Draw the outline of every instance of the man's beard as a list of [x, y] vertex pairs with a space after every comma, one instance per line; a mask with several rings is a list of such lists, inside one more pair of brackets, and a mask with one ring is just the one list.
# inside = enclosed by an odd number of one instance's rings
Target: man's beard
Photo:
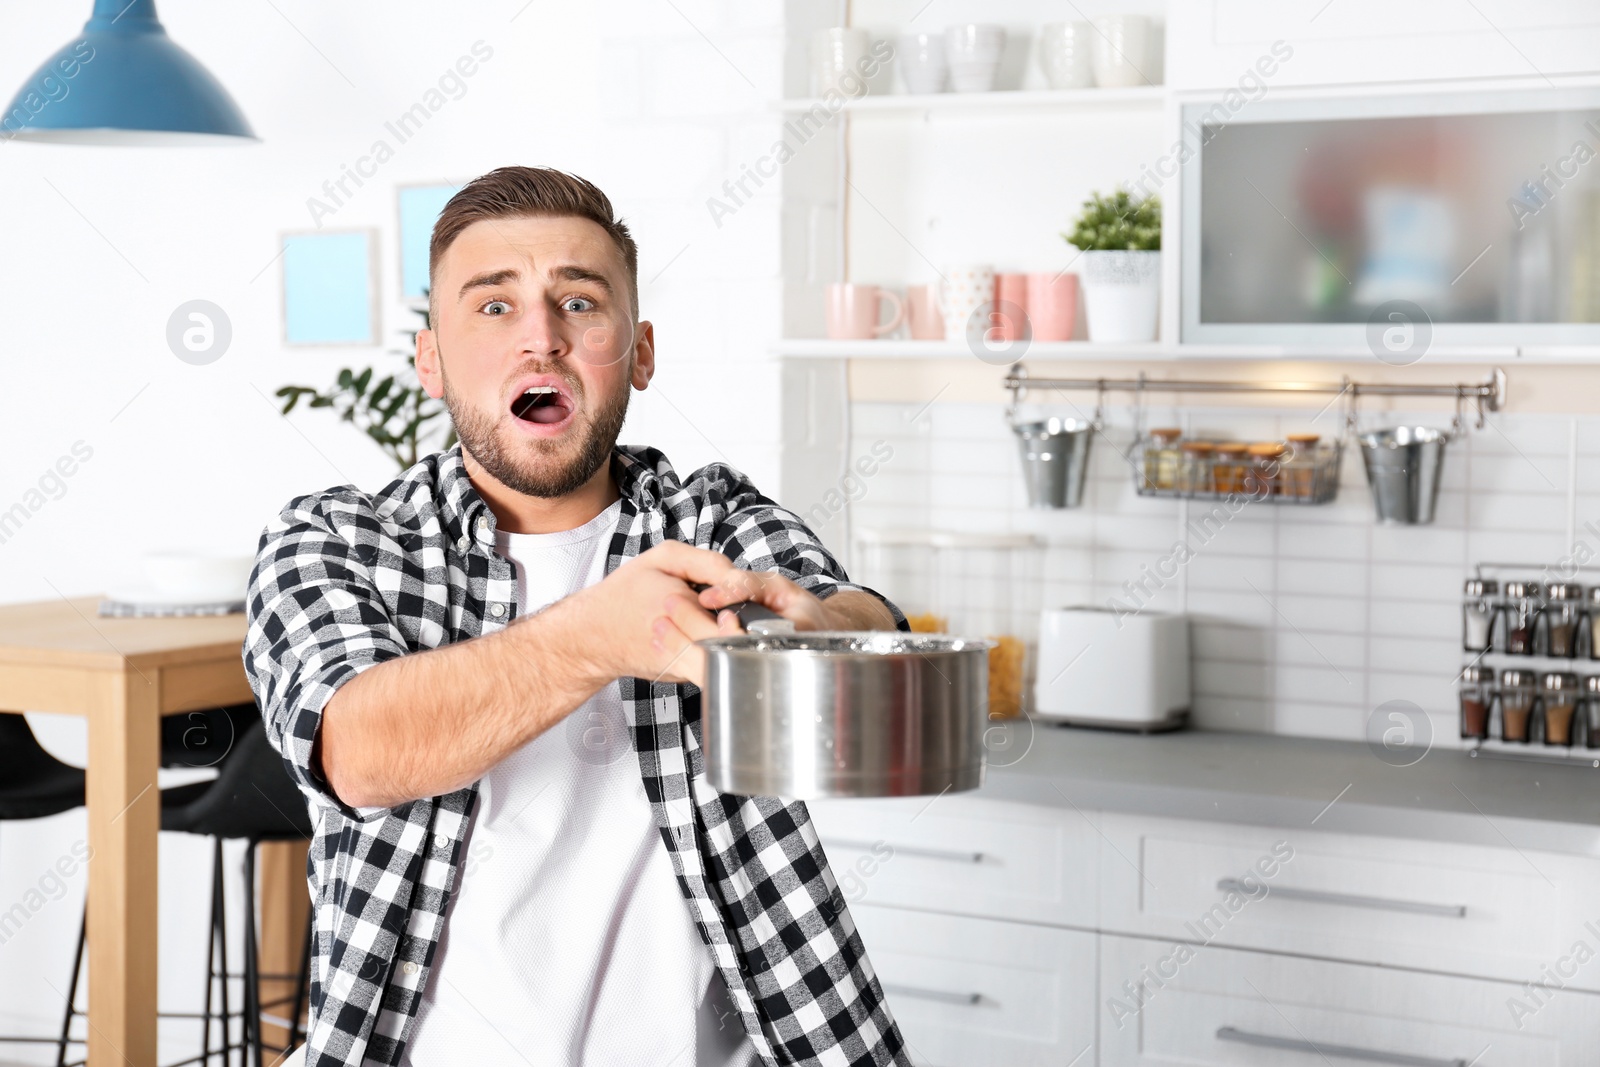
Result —
[[[486, 472], [512, 490], [538, 498], [563, 498], [583, 487], [610, 458], [626, 417], [631, 389], [627, 378], [614, 397], [605, 398], [593, 415], [586, 414], [585, 393], [581, 380], [564, 368], [532, 364], [518, 373], [552, 373], [562, 378], [571, 391], [576, 409], [568, 432], [560, 439], [522, 437], [509, 427], [497, 432], [499, 420], [466, 405], [450, 388], [448, 377], [444, 375], [444, 400], [463, 447]], [[560, 454], [576, 442], [576, 453], [560, 467]]]

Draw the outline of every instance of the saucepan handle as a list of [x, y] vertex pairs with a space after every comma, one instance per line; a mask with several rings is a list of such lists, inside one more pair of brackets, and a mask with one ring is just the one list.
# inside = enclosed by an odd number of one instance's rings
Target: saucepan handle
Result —
[[[747, 633], [758, 634], [781, 634], [794, 632], [794, 623], [763, 605], [753, 601], [744, 601], [728, 605], [721, 610], [732, 610]], [[691, 588], [698, 593], [710, 586], [698, 583], [689, 583]]]

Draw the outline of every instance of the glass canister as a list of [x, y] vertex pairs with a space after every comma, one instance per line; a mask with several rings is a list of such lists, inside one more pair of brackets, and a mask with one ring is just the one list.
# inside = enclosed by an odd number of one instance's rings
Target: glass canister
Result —
[[1307, 500], [1312, 499], [1316, 492], [1316, 450], [1321, 435], [1305, 433], [1287, 435], [1288, 450], [1283, 467], [1282, 493], [1293, 498]]
[[1172, 490], [1177, 488], [1179, 467], [1181, 457], [1178, 444], [1182, 431], [1177, 428], [1159, 428], [1150, 431], [1150, 440], [1145, 449], [1144, 457], [1146, 489]]
[[1542, 675], [1540, 689], [1540, 719], [1542, 739], [1546, 746], [1570, 747], [1573, 739], [1573, 729], [1579, 695], [1578, 680], [1575, 674], [1563, 672], [1553, 672]]
[[1600, 591], [1600, 584], [1589, 589], [1588, 605], [1589, 631], [1588, 654], [1590, 658], [1600, 660], [1600, 624]]
[[1461, 738], [1472, 740], [1483, 740], [1489, 737], [1490, 708], [1492, 703], [1494, 675], [1493, 669], [1479, 666], [1469, 666], [1463, 670], [1459, 686]]
[[1468, 579], [1465, 584], [1463, 608], [1463, 649], [1469, 652], [1483, 652], [1491, 650], [1495, 636], [1495, 623], [1498, 612], [1497, 600], [1499, 591], [1498, 581], [1491, 579]]
[[1179, 473], [1179, 487], [1183, 492], [1200, 493], [1210, 493], [1214, 491], [1212, 472], [1215, 443], [1207, 441], [1184, 441], [1181, 447], [1183, 458]]
[[1600, 676], [1589, 676], [1584, 678], [1579, 718], [1584, 747], [1588, 749], [1600, 749]]
[[1584, 591], [1582, 586], [1572, 583], [1557, 582], [1549, 584], [1544, 612], [1547, 654], [1553, 657], [1573, 658], [1577, 653], [1577, 640], [1582, 611], [1581, 604]]
[[1533, 655], [1537, 629], [1543, 604], [1542, 597], [1543, 591], [1539, 582], [1506, 582], [1505, 591], [1505, 600], [1502, 611], [1501, 630], [1504, 636], [1505, 651], [1512, 654]]
[[1535, 700], [1535, 676], [1533, 671], [1508, 669], [1501, 672], [1499, 695], [1501, 711], [1501, 741], [1527, 744]]
[[1034, 665], [1043, 581], [1043, 550], [1039, 540], [1028, 534], [981, 534], [935, 533], [931, 535], [935, 561], [934, 612], [948, 620], [951, 633], [991, 639], [996, 643], [989, 653], [989, 714], [994, 719], [1013, 718], [1024, 713], [1024, 695], [1031, 691], [1029, 673]]
[[1216, 493], [1227, 496], [1244, 492], [1245, 475], [1248, 468], [1248, 445], [1243, 442], [1225, 442], [1216, 444], [1213, 479]]
[[1282, 442], [1261, 442], [1249, 445], [1247, 452], [1249, 459], [1249, 469], [1245, 480], [1244, 491], [1255, 497], [1263, 498], [1280, 494], [1283, 479], [1282, 462], [1287, 449]]

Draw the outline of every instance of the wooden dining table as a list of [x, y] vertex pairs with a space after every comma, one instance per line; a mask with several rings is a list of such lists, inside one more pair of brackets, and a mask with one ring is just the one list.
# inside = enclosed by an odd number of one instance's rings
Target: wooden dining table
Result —
[[[247, 624], [244, 615], [143, 618], [100, 617], [100, 597], [58, 598], [46, 601], [0, 606], [0, 711], [53, 713], [87, 718], [87, 783], [88, 861], [87, 920], [88, 1067], [156, 1067], [157, 1039], [159, 743], [160, 717], [254, 701], [240, 657]], [[292, 972], [300, 966], [308, 902], [305, 879], [306, 842], [262, 844], [259, 891], [263, 974]], [[66, 940], [52, 970], [65, 970], [71, 946]], [[201, 970], [199, 959], [168, 962]], [[270, 990], [263, 980], [265, 1001], [291, 982]]]

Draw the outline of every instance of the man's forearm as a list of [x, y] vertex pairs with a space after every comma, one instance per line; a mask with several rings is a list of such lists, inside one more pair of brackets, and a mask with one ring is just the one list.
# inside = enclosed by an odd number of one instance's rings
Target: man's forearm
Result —
[[462, 788], [576, 708], [606, 682], [586, 668], [570, 601], [483, 638], [404, 656], [368, 669], [342, 686], [324, 708], [319, 738], [322, 773], [338, 797], [351, 806], [389, 806]]
[[861, 631], [870, 630], [891, 630], [896, 628], [895, 618], [883, 602], [871, 594], [854, 590], [846, 590], [835, 594], [823, 602], [830, 615], [840, 623], [836, 629]]

